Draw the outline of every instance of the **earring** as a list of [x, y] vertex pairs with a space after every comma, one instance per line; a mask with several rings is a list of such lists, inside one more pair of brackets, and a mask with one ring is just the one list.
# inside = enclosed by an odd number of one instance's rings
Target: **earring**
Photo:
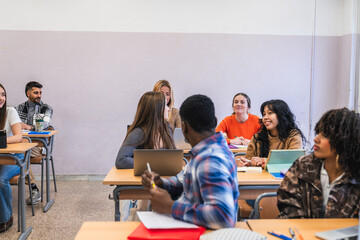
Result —
[[338, 162], [339, 158], [339, 154], [337, 154], [336, 159], [336, 168], [339, 169], [339, 163]]

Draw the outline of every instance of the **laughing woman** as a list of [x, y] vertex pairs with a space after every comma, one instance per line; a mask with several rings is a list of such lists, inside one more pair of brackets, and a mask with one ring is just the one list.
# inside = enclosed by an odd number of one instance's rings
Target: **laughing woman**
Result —
[[286, 174], [278, 191], [278, 206], [281, 218], [359, 218], [360, 196], [360, 115], [343, 107], [343, 109], [339, 109], [331, 110], [325, 113], [316, 125], [315, 129], [316, 135], [314, 139], [315, 143], [312, 154], [298, 158]]
[[295, 122], [295, 117], [286, 102], [282, 100], [271, 100], [263, 103], [260, 108], [263, 118], [262, 120], [263, 124], [260, 130], [251, 140], [246, 153], [245, 157], [240, 158], [240, 161], [237, 161], [238, 166], [251, 165], [264, 167], [270, 150], [277, 149], [302, 149], [302, 141], [306, 141], [303, 134]]
[[[13, 222], [12, 209], [12, 193], [9, 181], [11, 178], [19, 174], [20, 174], [20, 167], [16, 165], [0, 165], [0, 232], [4, 232], [10, 228]], [[6, 92], [4, 87], [0, 84], [0, 130], [6, 130], [7, 138], [7, 143], [18, 143], [22, 141], [21, 121], [15, 108], [6, 106]], [[25, 156], [22, 154], [16, 154], [21, 160]]]

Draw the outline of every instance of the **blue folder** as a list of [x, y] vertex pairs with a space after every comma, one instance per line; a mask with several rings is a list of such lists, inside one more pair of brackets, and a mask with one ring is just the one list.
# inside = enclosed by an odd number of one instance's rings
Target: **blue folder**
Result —
[[49, 134], [52, 132], [42, 132], [30, 131], [32, 132], [28, 132], [28, 134], [39, 134], [40, 135], [45, 134]]

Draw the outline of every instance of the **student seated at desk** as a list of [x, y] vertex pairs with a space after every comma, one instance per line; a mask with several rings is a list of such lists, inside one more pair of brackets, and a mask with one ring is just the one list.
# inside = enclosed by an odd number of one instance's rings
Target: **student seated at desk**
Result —
[[[12, 208], [12, 193], [10, 185], [9, 180], [13, 177], [20, 174], [20, 167], [17, 165], [0, 165], [0, 232], [6, 231], [11, 227], [13, 223]], [[7, 138], [7, 143], [18, 143], [22, 142], [22, 138], [21, 121], [17, 112], [14, 107], [7, 107], [6, 95], [6, 91], [4, 87], [0, 83], [0, 130], [6, 130]], [[16, 154], [20, 159], [24, 158], [24, 154]]]
[[296, 160], [293, 165], [286, 174], [278, 191], [278, 206], [281, 218], [359, 218], [360, 196], [360, 115], [345, 108], [327, 111], [322, 117], [316, 125], [315, 129], [316, 135], [314, 139], [315, 144], [313, 148], [313, 153], [309, 155], [303, 156]]
[[[176, 176], [166, 179], [161, 179], [157, 173], [145, 171], [142, 177], [142, 183], [146, 189], [150, 189], [152, 210], [159, 213], [170, 214], [175, 218], [194, 223], [209, 228], [215, 229], [227, 227], [234, 227], [236, 222], [238, 191], [237, 170], [233, 154], [229, 149], [225, 140], [221, 133], [215, 133], [216, 121], [214, 105], [210, 98], [203, 95], [195, 95], [186, 99], [180, 107], [180, 114], [182, 121], [182, 129], [184, 136], [193, 147], [190, 151], [191, 159], [183, 171]], [[177, 201], [173, 201], [170, 195], [175, 196], [180, 196]], [[153, 181], [158, 187], [152, 188]]]
[[251, 101], [249, 97], [244, 93], [238, 93], [233, 97], [232, 106], [233, 110], [233, 114], [223, 119], [217, 127], [215, 132], [221, 132], [226, 133], [227, 137], [226, 141], [228, 144], [241, 145], [248, 145], [250, 141], [254, 134], [258, 132], [260, 128], [259, 117], [255, 115], [250, 114], [249, 111], [251, 107]]
[[154, 86], [153, 91], [160, 92], [161, 92], [165, 95], [168, 115], [168, 117], [167, 121], [170, 123], [172, 131], [176, 128], [180, 128], [181, 126], [181, 120], [178, 109], [174, 107], [174, 97], [173, 90], [170, 83], [166, 80], [165, 79], [163, 80], [159, 80]]
[[295, 117], [288, 106], [287, 103], [282, 100], [271, 100], [263, 103], [260, 108], [263, 118], [262, 120], [263, 124], [259, 132], [253, 136], [247, 149], [245, 157], [241, 157], [237, 162], [238, 166], [247, 166], [251, 165], [256, 166], [261, 166], [264, 168], [270, 150], [277, 149], [302, 149], [302, 140], [306, 141], [303, 134], [295, 122]]
[[168, 149], [175, 149], [174, 141], [170, 131], [170, 128], [165, 120], [168, 118], [167, 114], [164, 94], [160, 92], [146, 92], [140, 99], [137, 108], [135, 119], [128, 129], [126, 136], [117, 156], [115, 166], [119, 169], [129, 169], [133, 168], [133, 155], [134, 149], [159, 149], [163, 148]]

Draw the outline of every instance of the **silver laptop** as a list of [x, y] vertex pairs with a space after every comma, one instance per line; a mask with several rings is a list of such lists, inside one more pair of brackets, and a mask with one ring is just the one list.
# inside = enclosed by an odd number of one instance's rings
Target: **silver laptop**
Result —
[[147, 168], [147, 163], [149, 163], [152, 171], [157, 173], [161, 176], [173, 176], [177, 174], [182, 171], [183, 165], [183, 150], [175, 149], [135, 149], [133, 158], [134, 160], [134, 176], [141, 176]]
[[185, 138], [182, 132], [182, 129], [180, 128], [175, 128], [174, 131], [174, 139], [175, 145], [177, 149], [188, 150], [190, 150], [192, 148], [190, 144], [186, 142], [185, 143]]
[[321, 239], [330, 240], [337, 240], [342, 239], [353, 240], [357, 240], [360, 229], [358, 224], [357, 226], [355, 226], [344, 228], [327, 231], [321, 232], [316, 233], [315, 236]]

